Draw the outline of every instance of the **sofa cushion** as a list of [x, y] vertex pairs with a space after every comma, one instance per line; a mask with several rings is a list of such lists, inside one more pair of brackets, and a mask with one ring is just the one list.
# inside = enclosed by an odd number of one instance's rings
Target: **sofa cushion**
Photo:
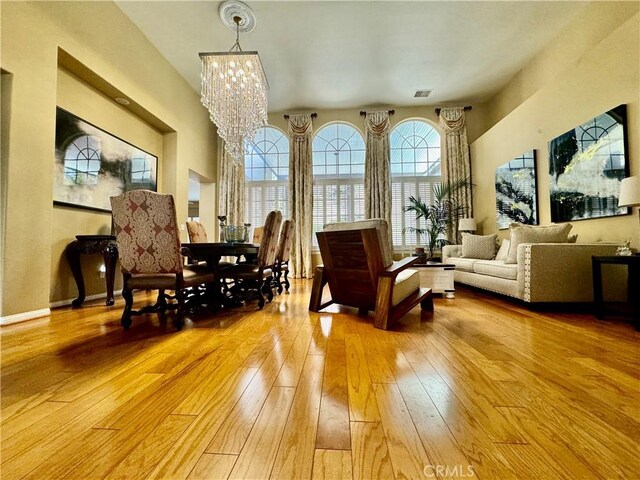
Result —
[[474, 273], [511, 280], [517, 280], [517, 264], [506, 264], [502, 261], [498, 260], [477, 260], [473, 265], [473, 269]]
[[572, 227], [572, 224], [567, 224], [543, 226], [532, 226], [515, 223], [510, 225], [510, 243], [509, 252], [505, 264], [513, 264], [517, 263], [517, 247], [522, 243], [566, 243], [568, 240], [568, 235]]
[[462, 257], [467, 258], [482, 259], [489, 260], [495, 258], [497, 234], [485, 235], [476, 235], [464, 232], [462, 234]]
[[503, 262], [506, 260], [508, 253], [510, 244], [510, 240], [508, 239], [504, 239], [496, 255], [495, 260], [499, 260]]
[[406, 269], [398, 273], [393, 287], [392, 300], [392, 304], [394, 307], [411, 294], [420, 288], [420, 278], [418, 270]]
[[447, 260], [447, 264], [452, 264], [456, 266], [456, 270], [465, 271], [473, 273], [473, 264], [479, 260], [475, 259], [458, 257], [451, 257]]

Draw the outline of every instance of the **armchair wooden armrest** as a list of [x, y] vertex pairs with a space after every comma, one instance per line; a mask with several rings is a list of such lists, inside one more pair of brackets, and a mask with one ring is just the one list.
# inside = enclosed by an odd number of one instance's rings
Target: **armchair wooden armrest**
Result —
[[378, 284], [374, 325], [378, 328], [387, 329], [389, 322], [394, 321], [405, 314], [419, 302], [423, 310], [433, 311], [433, 302], [431, 289], [425, 288], [418, 288], [415, 293], [406, 298], [396, 306], [392, 305], [393, 288], [398, 274], [419, 261], [419, 257], [405, 257], [380, 272], [378, 279]]
[[419, 257], [405, 257], [400, 260], [395, 262], [387, 268], [380, 272], [380, 276], [389, 277], [395, 277], [402, 271], [414, 264], [418, 262]]

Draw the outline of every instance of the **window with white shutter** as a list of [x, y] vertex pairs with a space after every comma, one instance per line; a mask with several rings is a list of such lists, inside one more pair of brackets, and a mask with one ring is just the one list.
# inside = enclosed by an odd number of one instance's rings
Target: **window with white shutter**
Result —
[[254, 227], [263, 225], [269, 210], [281, 210], [284, 218], [289, 218], [288, 184], [289, 168], [289, 146], [288, 139], [282, 131], [274, 127], [268, 126], [259, 129], [253, 140], [245, 142], [246, 205], [245, 214], [247, 219]]
[[411, 248], [419, 244], [424, 245], [425, 238], [418, 238], [417, 234], [404, 231], [408, 227], [424, 227], [420, 222], [416, 222], [415, 214], [404, 210], [410, 196], [418, 196], [428, 204], [431, 203], [433, 188], [441, 182], [441, 156], [440, 135], [437, 130], [426, 121], [419, 119], [410, 119], [397, 124], [390, 133], [390, 146], [392, 185], [392, 230], [393, 244], [396, 249]]
[[322, 230], [324, 224], [336, 222], [349, 222], [364, 219], [364, 178], [365, 144], [362, 134], [355, 128], [349, 124], [341, 122], [334, 122], [321, 127], [315, 135], [312, 143], [314, 184], [313, 191], [313, 245], [317, 247], [317, 239], [314, 233]]

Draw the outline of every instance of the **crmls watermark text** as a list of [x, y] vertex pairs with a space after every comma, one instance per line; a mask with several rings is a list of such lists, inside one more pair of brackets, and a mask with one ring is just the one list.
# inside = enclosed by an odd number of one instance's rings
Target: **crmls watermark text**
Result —
[[463, 466], [465, 465], [426, 465], [423, 470], [425, 476], [429, 478], [441, 477], [450, 478], [469, 478], [475, 476], [475, 471], [472, 465]]

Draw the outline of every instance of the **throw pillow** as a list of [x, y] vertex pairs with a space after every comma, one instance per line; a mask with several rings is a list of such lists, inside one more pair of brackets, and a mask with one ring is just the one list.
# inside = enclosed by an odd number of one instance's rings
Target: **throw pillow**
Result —
[[487, 235], [475, 235], [467, 233], [462, 233], [462, 257], [487, 260], [492, 260], [495, 256], [497, 234]]
[[509, 239], [504, 239], [496, 255], [495, 260], [501, 261], [505, 261], [507, 257], [509, 249], [510, 241]]
[[519, 224], [510, 224], [510, 242], [509, 251], [504, 264], [517, 264], [517, 247], [522, 243], [568, 243], [568, 235], [572, 227], [568, 222], [567, 224], [543, 226], [531, 226]]

